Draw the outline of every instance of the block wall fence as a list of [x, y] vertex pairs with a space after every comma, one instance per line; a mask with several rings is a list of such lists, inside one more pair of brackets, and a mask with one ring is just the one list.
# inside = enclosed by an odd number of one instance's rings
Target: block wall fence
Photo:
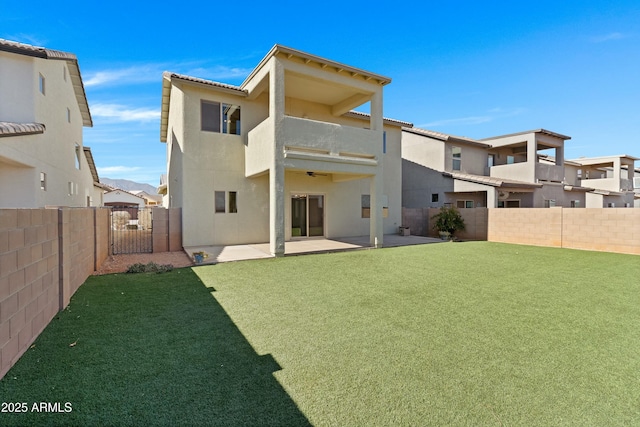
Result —
[[[69, 303], [72, 296], [91, 274], [98, 269], [110, 254], [109, 230], [110, 226], [109, 208], [52, 208], [48, 209], [0, 209], [0, 379], [4, 376], [59, 311], [63, 310]], [[179, 209], [153, 208], [153, 252], [181, 251], [181, 217]]]
[[[640, 209], [620, 208], [568, 208], [557, 207], [551, 208], [490, 209], [482, 208], [458, 209], [466, 223], [466, 230], [456, 234], [461, 240], [485, 240], [497, 242], [601, 251], [640, 255]], [[403, 208], [403, 225], [410, 227], [411, 234], [433, 237], [439, 237], [437, 231], [431, 228], [431, 218], [440, 211], [436, 208], [413, 209]]]
[[530, 209], [490, 209], [488, 219], [488, 241], [600, 251], [640, 255], [640, 209], [622, 208], [532, 208]]

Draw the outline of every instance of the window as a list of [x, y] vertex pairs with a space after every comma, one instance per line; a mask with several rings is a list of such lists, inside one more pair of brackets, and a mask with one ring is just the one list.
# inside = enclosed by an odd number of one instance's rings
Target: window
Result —
[[474, 208], [475, 204], [474, 205], [474, 201], [470, 200], [457, 200], [456, 203], [456, 207], [459, 208]]
[[45, 94], [45, 77], [41, 74], [39, 74], [39, 90], [44, 96]]
[[387, 150], [386, 132], [387, 131], [383, 131], [383, 154], [386, 154]]
[[67, 70], [66, 66], [63, 66], [63, 79], [66, 83], [67, 79]]
[[576, 208], [580, 206], [580, 200], [571, 200], [571, 208]]
[[78, 188], [77, 183], [70, 181], [68, 183], [68, 195], [71, 196], [77, 194], [78, 190]]
[[66, 109], [67, 113], [67, 122], [70, 123], [71, 121], [71, 113], [69, 108]]
[[240, 135], [240, 106], [228, 104], [223, 104], [216, 102], [201, 100], [201, 130], [211, 132], [230, 134]]
[[81, 165], [81, 149], [79, 145], [79, 144], [76, 143], [75, 146], [75, 165], [76, 169], [80, 169]]
[[490, 168], [494, 166], [495, 164], [495, 154], [489, 154], [488, 157], [488, 161], [487, 166]]
[[215, 191], [215, 213], [225, 213], [226, 209], [225, 208], [225, 192], [223, 191]]
[[519, 208], [520, 206], [520, 200], [508, 200], [504, 201], [498, 201], [498, 208]]
[[[361, 195], [361, 218], [370, 218], [370, 195]], [[386, 195], [382, 195], [383, 213], [383, 218], [388, 218], [388, 199]]]
[[431, 198], [431, 202], [433, 203], [437, 203], [439, 200], [439, 194], [437, 193], [432, 193]]
[[515, 157], [511, 155], [507, 155], [507, 164], [514, 164], [515, 162]]
[[46, 191], [46, 173], [42, 172], [40, 172], [40, 186], [41, 190]]
[[552, 199], [549, 199], [544, 201], [545, 208], [555, 207], [556, 205], [556, 200]]
[[452, 155], [453, 159], [452, 164], [452, 170], [456, 171], [460, 171], [461, 169], [461, 148], [459, 147], [452, 147]]
[[[223, 191], [214, 191], [215, 201], [215, 213], [237, 213], [237, 191], [231, 191], [227, 192]], [[228, 204], [228, 210], [226, 209]]]
[[233, 191], [229, 191], [229, 213], [237, 213], [237, 192]]

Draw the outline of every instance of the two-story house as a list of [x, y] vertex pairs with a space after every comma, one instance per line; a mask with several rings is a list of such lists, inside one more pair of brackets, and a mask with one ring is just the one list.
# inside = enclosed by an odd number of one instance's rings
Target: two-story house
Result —
[[586, 202], [586, 194], [594, 188], [583, 187], [569, 171], [574, 164], [566, 164], [564, 157], [564, 144], [571, 137], [543, 129], [539, 129], [484, 139], [482, 141], [492, 145], [488, 152], [488, 175], [492, 177], [512, 179], [525, 182], [538, 184], [540, 186], [527, 193], [511, 192], [507, 195], [502, 195], [505, 204], [499, 203], [497, 207], [584, 207]]
[[570, 137], [543, 129], [522, 132], [479, 140], [454, 136], [417, 128], [404, 128], [402, 139], [403, 177], [403, 206], [408, 208], [435, 207], [450, 205], [461, 208], [478, 207], [534, 207], [632, 207], [634, 202], [633, 179], [635, 157], [624, 155], [588, 159], [564, 160], [564, 144]]
[[617, 155], [600, 157], [575, 159], [571, 162], [576, 163], [576, 181], [582, 185], [595, 189], [586, 195], [586, 207], [592, 208], [613, 207], [634, 207], [634, 184], [640, 184], [634, 181], [635, 171], [635, 163], [639, 158], [628, 155]]
[[82, 126], [93, 126], [77, 58], [73, 54], [0, 39], [0, 207], [23, 207], [28, 208], [50, 206], [101, 206], [102, 191], [95, 165], [89, 147], [83, 147]]
[[[163, 74], [161, 141], [167, 143], [167, 176], [161, 186], [169, 207], [182, 207], [183, 246], [225, 245], [269, 242], [272, 255], [283, 255], [285, 241], [316, 236], [329, 238], [368, 235], [372, 246], [382, 246], [384, 233], [396, 233], [401, 222], [401, 128], [412, 124], [383, 118], [383, 88], [392, 80], [380, 75], [276, 44], [240, 86], [236, 86], [168, 72]], [[352, 110], [367, 104], [371, 113], [365, 114]]]
[[402, 136], [403, 181], [403, 206], [408, 208], [437, 207], [449, 205], [461, 208], [486, 207], [515, 207], [522, 206], [532, 200], [531, 195], [544, 186], [527, 176], [516, 174], [489, 174], [493, 167], [512, 161], [500, 152], [507, 149], [499, 148], [491, 152], [492, 146], [487, 142], [416, 128], [404, 128]]

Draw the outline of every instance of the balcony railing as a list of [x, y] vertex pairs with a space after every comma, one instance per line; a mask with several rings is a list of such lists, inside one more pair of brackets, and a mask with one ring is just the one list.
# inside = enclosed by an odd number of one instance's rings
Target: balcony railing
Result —
[[[282, 146], [288, 151], [305, 154], [309, 156], [314, 155], [326, 161], [342, 162], [346, 159], [363, 159], [362, 163], [375, 162], [382, 155], [383, 145], [381, 132], [337, 124], [294, 117], [286, 116], [280, 125], [283, 132], [278, 132], [282, 137], [282, 141], [278, 141], [278, 146]], [[245, 175], [251, 176], [268, 170], [272, 162], [275, 146], [275, 124], [271, 118], [267, 118], [248, 133], [248, 144], [245, 157]]]
[[282, 125], [284, 130], [283, 137], [285, 146], [314, 150], [324, 151], [330, 154], [350, 153], [361, 155], [367, 155], [375, 157], [382, 154], [382, 139], [376, 144], [377, 133], [370, 130], [301, 118], [286, 116]]
[[540, 163], [536, 163], [536, 179], [546, 181], [559, 182], [563, 182], [565, 177], [564, 167], [562, 166]]

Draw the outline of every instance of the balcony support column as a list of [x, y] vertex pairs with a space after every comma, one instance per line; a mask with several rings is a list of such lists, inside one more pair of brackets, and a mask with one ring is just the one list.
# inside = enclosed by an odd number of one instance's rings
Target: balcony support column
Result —
[[375, 248], [379, 248], [383, 246], [383, 166], [383, 103], [382, 88], [381, 88], [371, 96], [371, 120], [370, 124], [371, 130], [376, 131], [376, 155], [378, 159], [378, 164], [376, 174], [370, 178], [370, 245]]
[[269, 73], [269, 115], [274, 123], [274, 139], [272, 162], [269, 173], [270, 212], [269, 216], [270, 234], [270, 252], [275, 256], [283, 256], [285, 252], [285, 182], [284, 165], [283, 126], [285, 106], [285, 96], [284, 89], [285, 85], [284, 68], [277, 58], [273, 56]]

